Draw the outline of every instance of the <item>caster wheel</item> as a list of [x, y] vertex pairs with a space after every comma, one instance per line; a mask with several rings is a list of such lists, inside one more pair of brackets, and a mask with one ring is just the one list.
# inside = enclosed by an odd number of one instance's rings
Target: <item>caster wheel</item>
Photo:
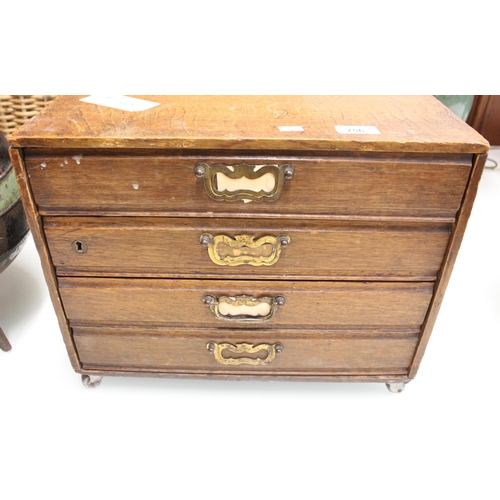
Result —
[[406, 384], [403, 382], [394, 382], [390, 383], [386, 383], [386, 385], [389, 391], [393, 393], [400, 393], [404, 391], [405, 387]]
[[103, 378], [102, 376], [87, 375], [83, 375], [81, 376], [83, 385], [88, 388], [94, 388], [99, 386]]

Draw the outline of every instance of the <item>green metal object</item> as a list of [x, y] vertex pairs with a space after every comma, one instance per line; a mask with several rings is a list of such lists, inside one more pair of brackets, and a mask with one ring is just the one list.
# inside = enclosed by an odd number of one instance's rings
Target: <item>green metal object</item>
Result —
[[4, 135], [0, 133], [0, 273], [8, 267], [18, 254], [26, 240], [29, 230], [25, 214], [20, 197], [19, 190], [14, 172], [11, 165], [8, 150], [8, 144]]
[[20, 197], [18, 186], [16, 181], [15, 172], [11, 169], [3, 179], [0, 179], [0, 215], [4, 212], [16, 202]]
[[436, 98], [445, 105], [452, 111], [460, 118], [466, 122], [472, 107], [475, 95], [435, 95]]

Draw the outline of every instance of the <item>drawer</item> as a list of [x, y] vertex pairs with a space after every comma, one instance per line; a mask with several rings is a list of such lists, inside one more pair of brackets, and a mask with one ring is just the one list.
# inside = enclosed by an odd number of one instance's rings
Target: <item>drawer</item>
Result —
[[63, 305], [71, 325], [86, 324], [129, 325], [164, 325], [190, 327], [239, 328], [271, 328], [390, 327], [419, 328], [423, 321], [432, 295], [433, 283], [326, 282], [284, 281], [279, 282], [259, 281], [241, 281], [102, 278], [74, 278], [64, 277], [58, 279]]
[[173, 277], [254, 277], [276, 279], [383, 279], [399, 278], [418, 280], [433, 280], [439, 270], [449, 238], [451, 226], [447, 224], [401, 223], [378, 223], [306, 221], [291, 221], [211, 219], [199, 219], [111, 217], [45, 217], [44, 222], [46, 236], [53, 262], [59, 275], [161, 275]]
[[64, 156], [27, 156], [26, 163], [35, 200], [42, 214], [61, 213], [86, 213], [97, 211], [106, 214], [189, 214], [210, 215], [214, 214], [263, 215], [281, 214], [411, 216], [454, 217], [460, 205], [471, 168], [471, 155], [461, 155], [360, 155], [310, 158], [292, 157], [212, 157], [207, 155], [190, 157], [164, 156], [100, 156], [96, 153], [77, 154], [73, 151]]
[[153, 328], [118, 328], [74, 327], [74, 339], [83, 369], [146, 371], [189, 373], [229, 373], [251, 374], [259, 373], [299, 375], [349, 374], [384, 375], [406, 374], [413, 357], [417, 342], [417, 336], [364, 337], [362, 331], [357, 337], [320, 336], [314, 331], [299, 337], [290, 331], [278, 330], [256, 336], [256, 332], [249, 330], [225, 334], [218, 331], [184, 330]]

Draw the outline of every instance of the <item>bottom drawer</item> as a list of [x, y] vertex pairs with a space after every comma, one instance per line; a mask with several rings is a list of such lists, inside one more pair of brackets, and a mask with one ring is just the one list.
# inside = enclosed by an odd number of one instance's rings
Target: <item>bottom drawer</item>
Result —
[[305, 375], [348, 374], [390, 375], [406, 374], [413, 357], [418, 340], [418, 332], [410, 330], [402, 331], [348, 331], [327, 334], [316, 331], [303, 331], [299, 334], [295, 331], [279, 330], [271, 332], [257, 332], [253, 330], [241, 330], [226, 333], [220, 330], [196, 330], [153, 328], [126, 328], [81, 326], [73, 328], [74, 339], [83, 369], [179, 373], [216, 373]]

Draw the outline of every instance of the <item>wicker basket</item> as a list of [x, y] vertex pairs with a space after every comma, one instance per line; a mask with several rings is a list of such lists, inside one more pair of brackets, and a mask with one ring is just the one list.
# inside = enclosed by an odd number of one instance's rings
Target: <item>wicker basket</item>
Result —
[[0, 95], [0, 131], [7, 135], [14, 131], [15, 128], [21, 125], [34, 116], [57, 96], [43, 96], [39, 95], [21, 96], [5, 96]]

